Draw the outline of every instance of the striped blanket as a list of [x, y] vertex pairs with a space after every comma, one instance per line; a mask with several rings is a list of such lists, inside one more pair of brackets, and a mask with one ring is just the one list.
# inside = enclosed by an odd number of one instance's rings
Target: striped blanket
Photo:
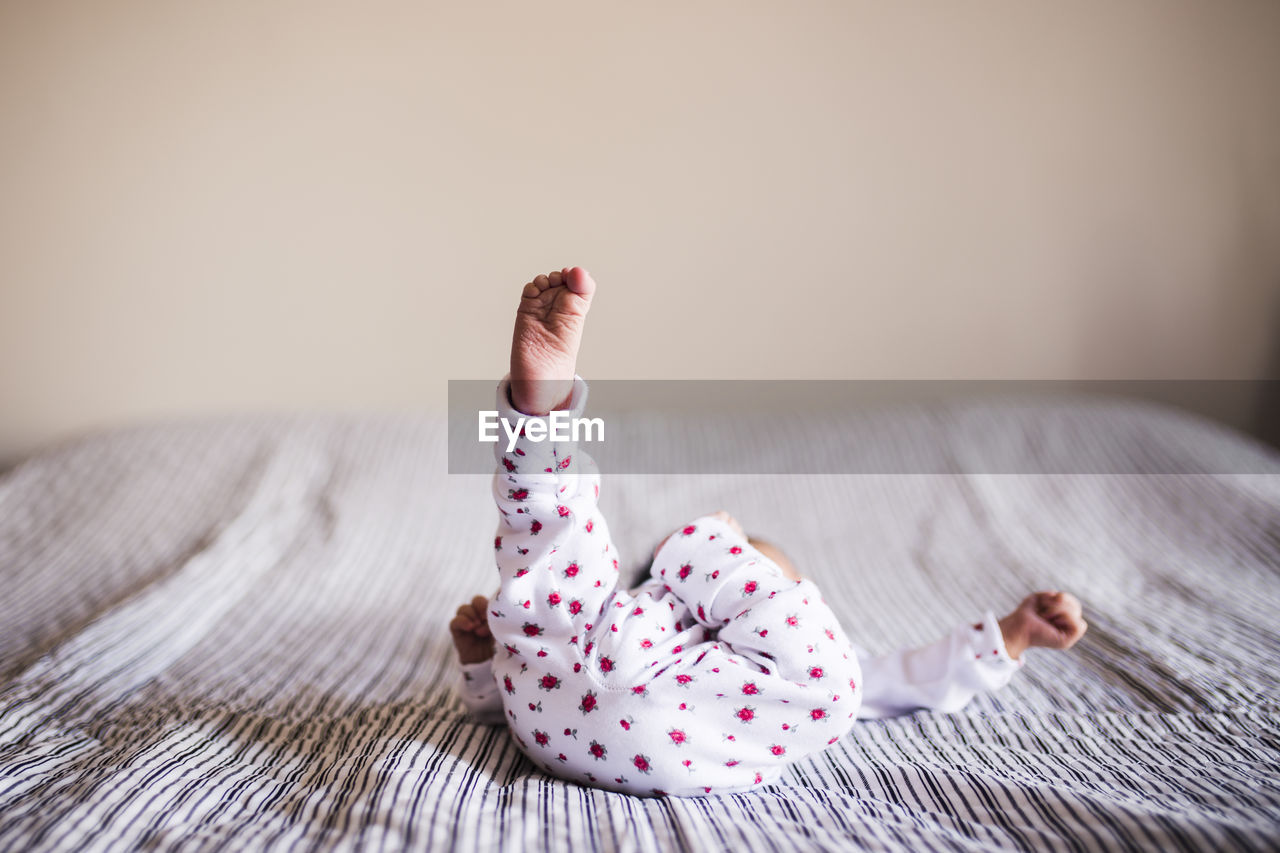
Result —
[[[579, 787], [536, 773], [502, 730], [469, 723], [453, 689], [455, 663], [444, 624], [458, 602], [495, 585], [487, 477], [446, 474], [444, 420], [418, 417], [232, 419], [118, 430], [50, 449], [0, 477], [0, 849], [583, 850], [1187, 850], [1280, 848], [1280, 665], [1280, 458], [1232, 434], [1166, 411], [1118, 402], [1063, 406], [1124, 454], [1177, 461], [1176, 470], [1195, 472], [1199, 460], [1231, 458], [1229, 470], [1176, 474], [943, 474], [606, 476], [601, 504], [632, 568], [676, 521], [722, 507], [786, 548], [801, 571], [816, 580], [856, 641], [874, 651], [929, 640], [955, 622], [1011, 606], [1032, 588], [1069, 588], [1083, 599], [1091, 630], [1071, 654], [1033, 652], [1012, 685], [952, 716], [927, 713], [861, 725], [822, 755], [793, 766], [780, 785], [724, 798], [642, 799]], [[899, 434], [932, 451], [976, 438], [1015, 445], [1062, 428], [1053, 405], [905, 413]], [[775, 455], [856, 444], [857, 424], [815, 418], [809, 439], [752, 432], [739, 439]]]

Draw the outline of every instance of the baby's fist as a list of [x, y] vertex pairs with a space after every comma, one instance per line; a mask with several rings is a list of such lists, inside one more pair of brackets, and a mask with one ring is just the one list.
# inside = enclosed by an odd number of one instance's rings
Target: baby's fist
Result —
[[448, 625], [461, 663], [466, 664], [480, 663], [491, 658], [494, 653], [494, 640], [487, 623], [488, 600], [483, 596], [479, 595], [473, 597], [472, 601], [459, 606], [455, 615]]
[[1015, 611], [1000, 620], [1000, 628], [1010, 657], [1018, 659], [1026, 648], [1041, 647], [1062, 650], [1070, 649], [1084, 634], [1088, 627], [1082, 616], [1082, 607], [1078, 599], [1069, 593], [1057, 592], [1036, 592], [1024, 599]]

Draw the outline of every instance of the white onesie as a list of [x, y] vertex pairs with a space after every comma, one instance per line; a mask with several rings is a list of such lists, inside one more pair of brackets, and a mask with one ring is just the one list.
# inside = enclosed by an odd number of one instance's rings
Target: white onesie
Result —
[[[920, 708], [955, 711], [979, 692], [1003, 686], [1022, 663], [1008, 657], [995, 617], [989, 612], [979, 624], [960, 626], [934, 645], [873, 658], [854, 648], [813, 581], [793, 581], [727, 524], [711, 516], [695, 519], [674, 533], [655, 555], [649, 578], [634, 592], [619, 588], [619, 559], [597, 505], [600, 478], [591, 458], [571, 442], [533, 442], [522, 435], [511, 452], [499, 441], [493, 491], [501, 517], [495, 545], [500, 584], [487, 616], [497, 649], [491, 661], [463, 666], [459, 692], [468, 709], [484, 722], [505, 722], [522, 751], [544, 771], [579, 783], [641, 795], [701, 795], [737, 792], [776, 781], [788, 764], [825, 749], [849, 731], [857, 718], [887, 717]], [[513, 423], [523, 416], [510, 408], [506, 379], [498, 387], [498, 413]], [[577, 377], [570, 405], [572, 418], [582, 414], [587, 385]]]

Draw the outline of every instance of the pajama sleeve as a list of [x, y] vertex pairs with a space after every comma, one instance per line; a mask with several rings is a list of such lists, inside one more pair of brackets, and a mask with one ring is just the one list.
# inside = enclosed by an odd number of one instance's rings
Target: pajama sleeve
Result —
[[460, 697], [470, 716], [477, 722], [490, 725], [499, 725], [505, 722], [500, 694], [492, 669], [492, 658], [483, 662], [460, 665], [457, 689]]
[[980, 692], [998, 689], [1006, 684], [1023, 664], [1008, 655], [998, 623], [993, 613], [987, 611], [981, 623], [959, 626], [935, 643], [920, 648], [900, 650], [881, 656], [872, 656], [858, 649], [863, 678], [863, 695], [858, 718], [873, 719], [895, 716], [922, 709], [952, 712], [960, 710]]

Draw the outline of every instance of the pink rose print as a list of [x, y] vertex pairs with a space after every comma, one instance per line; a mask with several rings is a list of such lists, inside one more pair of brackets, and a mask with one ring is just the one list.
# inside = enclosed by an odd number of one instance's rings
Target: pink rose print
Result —
[[652, 648], [653, 644], [651, 640], [647, 638], [645, 638], [640, 641], [640, 647], [643, 649], [648, 649]]
[[582, 609], [582, 604], [580, 600], [574, 599], [569, 602], [568, 609], [571, 615], [578, 615]]
[[602, 656], [599, 660], [599, 667], [602, 672], [607, 673], [612, 671], [614, 667], [614, 663], [611, 658]]
[[632, 723], [633, 722], [631, 718], [626, 718], [619, 721], [621, 726], [625, 730], [630, 730]]
[[635, 695], [644, 695], [647, 693], [647, 689], [645, 685], [639, 685], [632, 688], [632, 693]]
[[829, 640], [834, 640], [835, 636], [833, 632], [830, 628], [826, 628], [828, 629], [824, 629], [824, 633]]
[[839, 739], [838, 736], [833, 736], [828, 740], [827, 745], [830, 745], [835, 743]]
[[560, 604], [562, 599], [560, 595], [557, 591], [552, 591], [548, 596], [547, 601], [550, 606], [556, 606]]
[[752, 580], [746, 583], [743, 588], [744, 594], [749, 595], [753, 594], [758, 590], [758, 585], [756, 581]]
[[515, 472], [516, 468], [515, 464], [508, 458], [504, 456], [502, 459], [502, 463], [508, 472]]
[[795, 615], [788, 615], [785, 620], [785, 624], [790, 627], [798, 627], [798, 617]]
[[808, 673], [811, 679], [819, 679], [823, 678], [825, 674], [822, 668], [818, 666], [809, 668]]
[[748, 695], [757, 695], [759, 692], [758, 686], [753, 682], [745, 682], [741, 689], [743, 694]]
[[525, 501], [528, 497], [528, 490], [523, 488], [519, 489], [509, 489], [508, 491], [510, 500], [517, 501]]
[[736, 715], [739, 720], [745, 723], [749, 723], [754, 719], [755, 713], [754, 708], [749, 706], [744, 706], [737, 711]]
[[786, 750], [784, 746], [775, 744], [770, 747], [770, 752], [775, 756], [781, 756], [785, 754]]
[[548, 691], [560, 688], [560, 680], [555, 676], [551, 674], [547, 674], [541, 678], [539, 684], [540, 688]]
[[679, 580], [683, 582], [689, 577], [692, 571], [692, 566], [687, 563], [680, 567], [678, 574]]
[[515, 690], [512, 680], [511, 680], [510, 676], [503, 675], [503, 680], [504, 688], [507, 694], [514, 694]]
[[760, 784], [763, 779], [761, 772], [756, 772], [755, 775], [753, 784]]
[[[524, 451], [520, 448], [516, 448], [514, 452], [515, 452], [516, 455], [520, 456], [524, 456], [526, 455]], [[523, 431], [521, 434], [523, 435]]]
[[564, 569], [564, 575], [569, 578], [576, 577], [579, 573], [579, 567], [576, 562], [572, 562]]
[[523, 624], [522, 630], [525, 635], [531, 637], [536, 637], [543, 633], [543, 630], [538, 624], [527, 622]]
[[697, 617], [699, 620], [706, 621], [706, 615], [702, 604], [698, 604], [696, 610]]
[[549, 742], [549, 736], [544, 732], [540, 730], [535, 730], [533, 734], [535, 742], [540, 746], [547, 746]]
[[672, 728], [667, 732], [673, 744], [679, 746], [687, 742], [687, 736], [685, 732], [679, 729]]
[[558, 515], [562, 518], [570, 516], [570, 511], [567, 506], [559, 505], [556, 507]]
[[588, 752], [597, 760], [601, 760], [605, 758], [607, 754], [607, 748], [596, 740], [592, 740]]
[[524, 576], [529, 573], [529, 569], [526, 567], [517, 570], [515, 574], [515, 578], [519, 578]]
[[729, 550], [730, 555], [740, 555], [742, 552], [742, 547], [734, 545]]
[[730, 767], [736, 766], [741, 762], [738, 760], [729, 760], [725, 762], [725, 766]]
[[648, 757], [641, 754], [636, 754], [632, 761], [635, 767], [641, 772], [646, 774], [650, 773], [651, 769], [650, 761]]
[[558, 463], [558, 467], [561, 471], [568, 467], [571, 463], [572, 456], [567, 456]]
[[675, 678], [676, 683], [681, 686], [687, 686], [695, 680], [693, 676], [686, 674], [678, 674]]
[[594, 525], [593, 519], [590, 519], [585, 523], [584, 528], [587, 533], [592, 533]]
[[849, 682], [849, 686], [851, 690], [856, 692], [857, 688], [854, 680], [850, 678]]
[[827, 712], [821, 708], [813, 708], [810, 713], [812, 720], [816, 721], [828, 718]]
[[535, 535], [539, 534], [543, 526], [540, 521], [536, 520], [532, 520], [530, 527], [530, 531], [531, 535]]
[[689, 525], [682, 529], [682, 535], [687, 536], [692, 535], [696, 530], [696, 526], [692, 525]]
[[597, 697], [593, 691], [588, 690], [582, 697], [579, 708], [584, 715], [596, 709], [598, 704]]
[[502, 546], [502, 536], [496, 536], [494, 544], [495, 550], [500, 550]]

